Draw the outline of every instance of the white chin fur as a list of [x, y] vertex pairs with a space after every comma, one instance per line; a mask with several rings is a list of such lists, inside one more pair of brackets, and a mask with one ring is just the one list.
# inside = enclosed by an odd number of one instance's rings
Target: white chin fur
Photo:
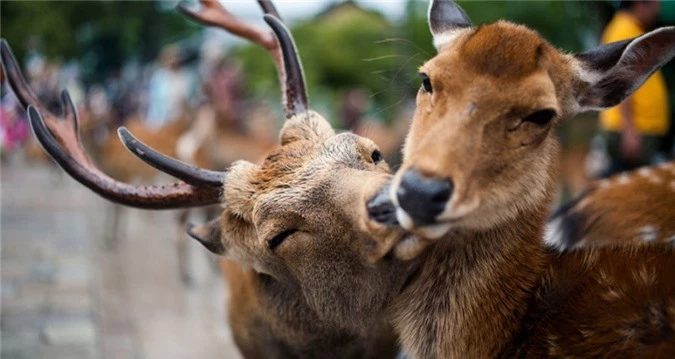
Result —
[[437, 239], [441, 237], [447, 233], [451, 227], [451, 223], [441, 223], [437, 224], [420, 227], [415, 231], [423, 237], [429, 239]]
[[412, 219], [403, 209], [399, 207], [396, 211], [397, 219], [401, 227], [409, 231], [415, 229], [414, 232], [418, 234], [427, 239], [437, 239], [441, 237], [449, 231], [451, 224], [449, 223], [440, 223], [416, 228]]
[[408, 230], [412, 230], [414, 227], [414, 223], [410, 216], [405, 212], [406, 211], [399, 207], [396, 210], [396, 216], [399, 223], [404, 229]]

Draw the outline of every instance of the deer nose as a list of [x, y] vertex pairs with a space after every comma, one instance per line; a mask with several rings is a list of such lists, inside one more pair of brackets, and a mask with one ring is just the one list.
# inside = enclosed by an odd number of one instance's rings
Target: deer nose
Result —
[[440, 179], [428, 177], [421, 174], [416, 169], [410, 169], [405, 171], [398, 189], [396, 193], [399, 204], [413, 220], [417, 225], [425, 225], [435, 223], [435, 218], [444, 210], [447, 203], [451, 196], [453, 189], [453, 183], [448, 179]]

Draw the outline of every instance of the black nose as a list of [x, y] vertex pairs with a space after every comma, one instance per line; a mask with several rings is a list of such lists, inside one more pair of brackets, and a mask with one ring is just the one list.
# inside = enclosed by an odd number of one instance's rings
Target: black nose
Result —
[[400, 207], [405, 210], [410, 217], [414, 220], [415, 224], [422, 225], [431, 224], [435, 222], [435, 218], [444, 210], [447, 203], [451, 196], [453, 189], [453, 185], [450, 180], [433, 178], [422, 175], [415, 169], [409, 169], [403, 174], [401, 182], [397, 191], [397, 197]]
[[385, 225], [397, 225], [398, 223], [396, 217], [396, 208], [391, 200], [389, 195], [391, 182], [389, 180], [378, 192], [375, 196], [368, 201], [367, 205], [367, 209], [370, 219]]

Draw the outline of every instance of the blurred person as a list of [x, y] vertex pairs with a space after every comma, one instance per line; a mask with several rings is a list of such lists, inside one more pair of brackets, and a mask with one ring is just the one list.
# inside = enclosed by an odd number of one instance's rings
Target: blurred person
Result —
[[239, 67], [234, 64], [225, 56], [218, 59], [208, 59], [209, 64], [202, 64], [202, 88], [204, 96], [203, 102], [195, 112], [194, 120], [189, 130], [179, 140], [177, 146], [178, 157], [184, 161], [193, 162], [207, 161], [202, 166], [216, 169], [229, 166], [232, 162], [242, 158], [256, 160], [274, 144], [276, 139], [274, 133], [277, 124], [275, 116], [265, 112], [262, 104], [246, 104], [244, 98], [244, 77]]
[[40, 51], [39, 50], [40, 45], [40, 41], [36, 36], [31, 36], [26, 43], [26, 54], [24, 58], [24, 67], [30, 81], [38, 77], [44, 70], [45, 64], [45, 60]]
[[71, 60], [62, 67], [59, 81], [60, 85], [59, 87], [68, 91], [74, 103], [79, 108], [85, 101], [85, 91], [81, 79], [79, 66], [76, 62]]
[[28, 124], [23, 110], [18, 100], [10, 88], [8, 83], [5, 79], [4, 72], [0, 70], [0, 152], [3, 160], [6, 154], [15, 150], [24, 143], [28, 136]]
[[180, 49], [176, 46], [168, 46], [160, 53], [160, 67], [154, 71], [149, 81], [148, 96], [148, 108], [146, 118], [147, 123], [154, 128], [158, 128], [170, 121], [179, 117], [188, 103], [191, 91], [193, 87], [191, 74], [181, 66], [180, 55]]
[[[666, 84], [661, 71], [656, 71], [632, 96], [616, 107], [600, 112], [600, 125], [601, 133], [592, 142], [591, 151], [586, 164], [588, 170], [595, 177], [603, 177], [652, 163], [663, 155], [658, 152], [669, 129], [669, 108]], [[658, 1], [621, 1], [618, 10], [604, 31], [601, 42], [605, 44], [641, 36], [655, 25], [659, 15], [661, 5]]]

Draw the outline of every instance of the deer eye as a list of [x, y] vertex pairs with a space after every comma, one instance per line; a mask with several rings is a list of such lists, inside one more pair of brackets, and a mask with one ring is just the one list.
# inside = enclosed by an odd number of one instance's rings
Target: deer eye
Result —
[[523, 118], [523, 121], [533, 123], [539, 125], [543, 125], [547, 124], [556, 116], [556, 112], [551, 109], [547, 109], [543, 110], [539, 110]]
[[433, 88], [432, 87], [429, 77], [424, 73], [419, 73], [420, 77], [422, 77], [422, 88], [425, 92], [430, 93], [432, 93]]
[[371, 158], [374, 164], [376, 164], [380, 162], [383, 158], [381, 152], [378, 150], [374, 150], [371, 155]]
[[291, 229], [282, 232], [276, 235], [268, 241], [268, 246], [272, 251], [276, 248], [285, 240], [290, 236], [298, 231], [297, 229]]

